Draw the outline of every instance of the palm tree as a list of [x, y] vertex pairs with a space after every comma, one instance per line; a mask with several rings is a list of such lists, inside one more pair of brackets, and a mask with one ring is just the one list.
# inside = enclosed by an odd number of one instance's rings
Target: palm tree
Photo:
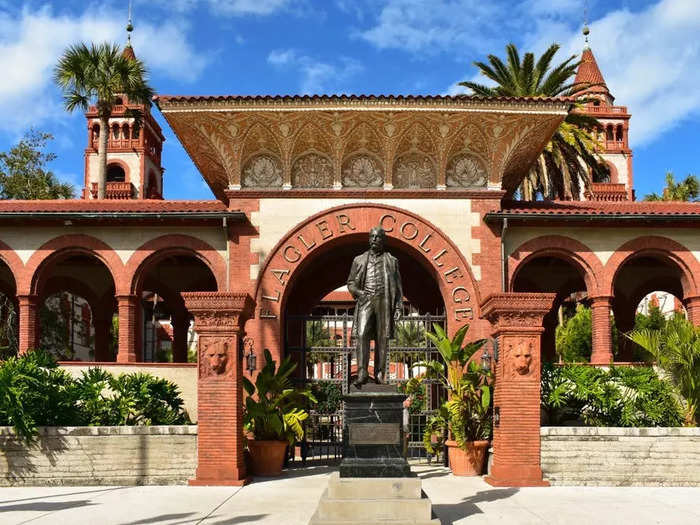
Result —
[[[605, 178], [608, 169], [596, 152], [598, 141], [597, 135], [598, 121], [579, 112], [570, 112], [560, 126], [521, 184], [521, 197], [527, 200], [533, 200], [538, 192], [547, 199], [557, 198], [562, 199], [577, 198], [583, 188], [588, 187], [590, 180], [589, 169], [597, 177]], [[594, 84], [578, 83], [573, 81], [580, 63], [574, 55], [550, 70], [550, 64], [560, 45], [552, 44], [536, 62], [533, 53], [525, 53], [522, 62], [515, 44], [506, 45], [507, 65], [496, 55], [488, 55], [489, 63], [473, 62], [482, 74], [497, 84], [494, 88], [467, 80], [458, 84], [472, 90], [473, 94], [486, 97], [512, 96], [543, 97], [579, 97]], [[579, 99], [575, 106], [580, 108], [585, 100]]]
[[[122, 52], [117, 44], [103, 43], [89, 45], [82, 43], [68, 47], [60, 59], [54, 71], [54, 80], [63, 91], [66, 110], [71, 112], [78, 108], [87, 110], [92, 102], [96, 105], [100, 126], [98, 153], [99, 164], [98, 179], [98, 198], [104, 198], [107, 163], [106, 151], [109, 133], [109, 120], [117, 95], [125, 95], [129, 101], [138, 104], [149, 104], [155, 91], [146, 83], [147, 75], [145, 67], [141, 61], [135, 58], [129, 46]], [[140, 116], [136, 111], [130, 115], [138, 120]]]
[[697, 201], [700, 194], [700, 182], [695, 175], [689, 175], [682, 181], [676, 183], [673, 172], [668, 171], [665, 178], [666, 185], [661, 195], [654, 193], [649, 194], [644, 197], [644, 201], [689, 201], [693, 202]]

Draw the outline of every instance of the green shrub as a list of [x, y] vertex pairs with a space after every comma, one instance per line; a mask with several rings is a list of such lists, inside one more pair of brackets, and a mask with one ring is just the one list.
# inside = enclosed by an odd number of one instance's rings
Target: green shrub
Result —
[[623, 367], [612, 367], [608, 370], [586, 366], [574, 365], [559, 367], [546, 363], [542, 368], [541, 402], [551, 425], [560, 425], [568, 421], [576, 420], [590, 426], [652, 427], [657, 426], [679, 426], [683, 420], [681, 407], [670, 383], [658, 377], [652, 368], [646, 367], [633, 368]]
[[591, 309], [580, 304], [579, 303], [573, 316], [567, 319], [560, 325], [556, 329], [556, 350], [564, 362], [589, 362], [592, 351], [592, 320]]
[[331, 414], [337, 412], [341, 407], [343, 394], [341, 384], [329, 381], [318, 381], [311, 384], [311, 392], [318, 402], [312, 406], [314, 411], [324, 414]]
[[38, 426], [123, 425], [185, 424], [190, 421], [182, 408], [183, 402], [177, 385], [166, 380], [142, 373], [123, 374], [115, 377], [104, 369], [93, 368], [83, 371], [81, 377], [74, 379], [67, 371], [59, 368], [53, 356], [43, 350], [35, 350], [22, 356], [9, 358], [0, 365], [0, 425], [13, 426], [19, 436], [29, 442], [34, 440]]
[[398, 391], [408, 395], [410, 404], [409, 404], [408, 409], [410, 414], [418, 414], [426, 410], [426, 389], [422, 379], [422, 377], [415, 377], [398, 384]]

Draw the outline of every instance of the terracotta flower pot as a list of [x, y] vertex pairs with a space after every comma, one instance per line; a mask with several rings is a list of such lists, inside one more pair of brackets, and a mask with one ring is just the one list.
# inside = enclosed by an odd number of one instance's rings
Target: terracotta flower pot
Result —
[[449, 465], [454, 476], [477, 476], [483, 473], [484, 464], [489, 442], [487, 441], [466, 442], [466, 450], [458, 446], [456, 441], [448, 440], [445, 444], [448, 448], [448, 453]]
[[248, 448], [250, 455], [252, 474], [260, 476], [277, 476], [281, 474], [283, 465], [286, 448], [288, 444], [286, 441], [248, 440]]

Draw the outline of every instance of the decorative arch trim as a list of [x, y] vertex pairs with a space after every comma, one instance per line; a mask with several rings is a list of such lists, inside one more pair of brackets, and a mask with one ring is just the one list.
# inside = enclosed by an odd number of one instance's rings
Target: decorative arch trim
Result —
[[571, 263], [576, 269], [580, 271], [586, 285], [589, 296], [599, 295], [601, 284], [598, 276], [603, 276], [603, 265], [597, 256], [593, 253], [589, 247], [578, 241], [568, 237], [555, 235], [548, 235], [535, 238], [525, 242], [508, 256], [508, 289], [513, 292], [513, 284], [518, 274], [527, 263], [539, 257], [554, 256]]
[[169, 255], [178, 254], [184, 254], [193, 255], [204, 263], [213, 274], [217, 284], [217, 290], [226, 290], [226, 280], [227, 266], [225, 260], [211, 245], [200, 239], [191, 236], [179, 234], [168, 234], [150, 240], [137, 248], [128, 261], [125, 268], [125, 277], [124, 288], [119, 290], [118, 294], [125, 295], [135, 293], [141, 284], [144, 276], [150, 267]]
[[19, 284], [20, 278], [25, 271], [24, 265], [15, 251], [4, 242], [0, 241], [0, 261], [7, 265], [14, 280], [15, 290], [19, 290]]
[[615, 282], [618, 273], [627, 262], [635, 258], [643, 256], [649, 256], [659, 259], [671, 261], [681, 270], [681, 283], [685, 297], [698, 295], [698, 289], [695, 276], [700, 274], [700, 263], [686, 246], [666, 237], [656, 236], [641, 236], [626, 242], [618, 247], [605, 265], [605, 295], [613, 295]]
[[480, 297], [470, 266], [460, 251], [442, 231], [424, 219], [404, 209], [375, 203], [356, 203], [331, 208], [310, 217], [298, 224], [271, 250], [264, 263], [256, 286], [255, 295], [259, 316], [262, 323], [269, 320], [279, 326], [290, 288], [288, 284], [294, 280], [308, 261], [326, 248], [358, 234], [366, 234], [371, 228], [380, 224], [385, 228], [388, 236], [405, 244], [415, 253], [422, 255], [424, 266], [430, 266], [437, 280], [447, 310], [449, 331], [455, 331], [460, 325], [479, 318]]
[[94, 237], [83, 234], [69, 234], [57, 237], [45, 243], [32, 254], [22, 273], [22, 279], [17, 283], [18, 295], [38, 295], [41, 280], [54, 264], [64, 257], [81, 253], [95, 257], [105, 265], [111, 276], [117, 290], [123, 280], [124, 272], [124, 266], [121, 260], [113, 249], [103, 241]]

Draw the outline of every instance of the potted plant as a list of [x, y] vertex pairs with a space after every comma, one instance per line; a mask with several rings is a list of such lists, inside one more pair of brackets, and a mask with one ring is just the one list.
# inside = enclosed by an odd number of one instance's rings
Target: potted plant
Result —
[[267, 348], [264, 353], [266, 363], [253, 384], [249, 379], [243, 377], [243, 385], [248, 395], [245, 401], [244, 412], [244, 428], [248, 434], [254, 437], [247, 442], [253, 473], [262, 476], [275, 476], [281, 473], [287, 446], [293, 444], [295, 440], [302, 440], [304, 433], [302, 423], [308, 416], [308, 412], [303, 408], [316, 400], [309, 390], [294, 389], [289, 377], [296, 367], [289, 356], [283, 360], [278, 367]]
[[[424, 443], [429, 453], [434, 454], [442, 444], [441, 437], [447, 429], [449, 438], [443, 443], [447, 447], [450, 466], [454, 475], [478, 475], [482, 474], [491, 428], [491, 371], [483, 369], [479, 363], [470, 361], [473, 355], [486, 343], [486, 338], [463, 345], [469, 325], [465, 325], [457, 331], [451, 340], [440, 325], [434, 324], [434, 332], [426, 332], [426, 336], [433, 342], [443, 358], [444, 362], [434, 360], [422, 363], [426, 370], [426, 377], [440, 382], [447, 389], [447, 399], [436, 413], [428, 422], [424, 436]], [[438, 435], [437, 443], [433, 438]]]

